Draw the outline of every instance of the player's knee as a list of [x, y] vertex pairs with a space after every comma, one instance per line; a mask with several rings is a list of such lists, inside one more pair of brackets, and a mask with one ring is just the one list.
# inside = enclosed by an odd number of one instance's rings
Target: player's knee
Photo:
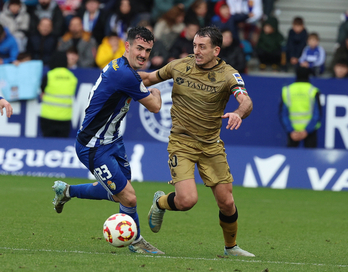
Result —
[[226, 214], [232, 213], [232, 211], [234, 211], [235, 204], [233, 199], [229, 199], [229, 200], [220, 201], [218, 202], [218, 206], [221, 211], [225, 211]]
[[132, 207], [135, 207], [137, 203], [137, 199], [135, 195], [133, 195], [130, 199], [130, 205], [128, 206]]
[[137, 203], [136, 195], [132, 195], [128, 196], [123, 202], [125, 203], [121, 203], [125, 206], [130, 207], [135, 207]]
[[192, 197], [186, 197], [182, 198], [179, 198], [175, 203], [176, 206], [179, 210], [184, 211], [190, 210], [197, 202], [197, 198]]

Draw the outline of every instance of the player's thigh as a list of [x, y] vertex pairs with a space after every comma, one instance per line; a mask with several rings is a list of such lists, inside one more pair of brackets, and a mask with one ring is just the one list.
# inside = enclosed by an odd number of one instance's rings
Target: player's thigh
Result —
[[123, 140], [121, 139], [119, 139], [119, 140], [113, 143], [112, 146], [112, 153], [119, 165], [120, 169], [124, 175], [127, 179], [127, 180], [131, 180], [131, 170], [129, 160], [128, 162], [126, 151]]
[[93, 175], [93, 166], [91, 169], [90, 161], [90, 157], [89, 155], [91, 151], [91, 148], [89, 148], [81, 144], [77, 141], [75, 143], [75, 147], [76, 153], [79, 159], [90, 171]]
[[211, 187], [221, 183], [222, 184], [229, 183], [233, 182], [233, 178], [230, 172], [230, 168], [228, 164], [224, 147], [223, 142], [216, 143], [207, 145], [204, 150], [205, 152], [200, 156], [198, 164], [197, 163], [199, 173], [203, 181], [206, 186]]
[[170, 138], [167, 149], [169, 154], [169, 158], [168, 162], [172, 179], [172, 183], [175, 184], [180, 181], [194, 179], [194, 175], [195, 165], [198, 160], [198, 151], [192, 146], [187, 142], [180, 141], [176, 139]]
[[94, 172], [93, 172], [98, 181], [103, 185], [103, 187], [113, 195], [115, 195], [119, 193], [126, 187], [130, 174], [128, 178], [124, 175], [125, 168], [129, 168], [129, 164], [127, 165], [121, 165], [118, 160], [118, 155], [115, 151], [113, 144], [110, 145], [100, 146], [97, 151], [93, 159]]
[[[111, 145], [103, 145], [96, 148], [88, 148], [76, 142], [76, 151], [79, 158], [82, 163], [93, 173], [96, 178], [107, 191], [112, 195], [118, 194], [120, 192], [126, 187], [127, 183], [127, 178], [124, 173], [124, 172], [116, 158], [112, 143]], [[126, 166], [122, 167], [126, 169]]]

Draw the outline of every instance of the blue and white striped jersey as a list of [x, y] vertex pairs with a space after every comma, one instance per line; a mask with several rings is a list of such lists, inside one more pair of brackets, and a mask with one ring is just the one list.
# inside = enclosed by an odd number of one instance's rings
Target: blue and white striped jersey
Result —
[[89, 94], [89, 102], [85, 111], [86, 114], [82, 124], [77, 134], [77, 140], [82, 144], [88, 147], [97, 147], [100, 145], [105, 145], [111, 143], [120, 137], [118, 131], [121, 121], [124, 117], [129, 109], [130, 103], [132, 99], [135, 101], [147, 97], [150, 93], [143, 83], [138, 73], [129, 65], [128, 61], [125, 57], [121, 57], [110, 62], [103, 70]]

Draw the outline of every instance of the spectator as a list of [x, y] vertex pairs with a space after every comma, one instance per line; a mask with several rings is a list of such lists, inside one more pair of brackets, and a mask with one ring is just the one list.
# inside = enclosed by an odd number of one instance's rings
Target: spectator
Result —
[[77, 15], [77, 11], [80, 7], [82, 3], [82, 0], [55, 0], [57, 3], [62, 12], [65, 19], [65, 25], [68, 26], [71, 19], [73, 17]]
[[0, 64], [6, 64], [11, 63], [16, 60], [19, 52], [18, 51], [18, 46], [15, 39], [7, 28], [4, 28], [0, 23]]
[[84, 31], [92, 33], [92, 35], [95, 39], [99, 45], [102, 41], [105, 36], [106, 15], [106, 11], [105, 10], [100, 8], [100, 4], [99, 0], [87, 0], [84, 7], [81, 7], [78, 11], [78, 16], [82, 19]]
[[127, 38], [127, 33], [128, 29], [132, 26], [132, 21], [134, 18], [134, 12], [132, 8], [130, 0], [120, 0], [116, 9], [108, 18], [106, 24], [105, 35], [109, 35], [113, 32], [117, 33], [118, 37], [122, 38], [120, 39], [126, 40]]
[[343, 21], [340, 25], [338, 30], [337, 43], [340, 45], [344, 45], [345, 40], [348, 36], [348, 10], [341, 16], [343, 17], [342, 20]]
[[212, 17], [211, 24], [217, 27], [221, 30], [225, 29], [229, 29], [231, 31], [234, 38], [234, 42], [239, 43], [239, 34], [237, 25], [235, 24], [234, 17], [231, 15], [229, 7], [226, 2], [225, 0], [221, 0], [216, 3], [214, 7], [215, 15]]
[[155, 42], [150, 54], [149, 61], [150, 65], [149, 63], [148, 69], [152, 70], [156, 70], [160, 68], [161, 68], [168, 63], [168, 57], [169, 53], [166, 49], [162, 41], [160, 40], [155, 40]]
[[232, 17], [230, 13], [230, 9], [225, 0], [221, 0], [217, 2], [216, 3], [214, 7], [214, 14], [212, 18], [212, 24], [222, 29], [226, 28], [224, 24], [226, 24], [228, 20]]
[[111, 33], [110, 35], [104, 38], [101, 44], [98, 48], [96, 56], [96, 63], [99, 68], [102, 69], [111, 61], [115, 59], [121, 58], [125, 51], [125, 42], [121, 39], [118, 37], [116, 33]]
[[183, 58], [189, 55], [189, 54], [193, 54], [193, 40], [197, 31], [199, 30], [199, 23], [196, 21], [191, 21], [193, 22], [188, 22], [181, 36], [178, 37], [175, 42], [171, 49], [170, 49], [168, 61], [169, 62], [175, 59]]
[[304, 49], [300, 58], [299, 61], [300, 66], [309, 69], [311, 73], [313, 76], [317, 76], [323, 73], [325, 69], [325, 64], [326, 54], [324, 49], [319, 44], [319, 35], [316, 33], [311, 33], [308, 37], [307, 44], [308, 44]]
[[184, 10], [186, 12], [190, 6], [194, 3], [195, 0], [165, 0], [167, 1], [159, 0], [154, 0], [152, 11], [152, 22], [157, 22], [164, 14], [169, 12], [172, 8], [178, 5], [182, 7]]
[[0, 12], [0, 22], [3, 26], [8, 28], [11, 33], [15, 38], [18, 46], [19, 52], [24, 52], [26, 48], [27, 42], [27, 38], [29, 27], [30, 16], [27, 12], [26, 6], [19, 1], [21, 0], [11, 0], [6, 2], [3, 8], [2, 12]]
[[235, 23], [239, 25], [239, 29], [243, 30], [243, 35], [245, 40], [249, 41], [252, 45], [256, 45], [259, 38], [259, 33], [260, 31], [257, 24], [261, 19], [263, 15], [263, 11], [262, 0], [256, 0], [250, 1], [242, 0], [244, 1], [238, 0], [226, 0], [227, 3], [230, 9], [231, 14], [233, 17]]
[[44, 65], [48, 65], [52, 55], [55, 51], [57, 47], [57, 43], [58, 41], [57, 37], [52, 34], [52, 23], [51, 19], [47, 18], [42, 18], [38, 25], [37, 30], [34, 34], [30, 35], [27, 46], [27, 50], [31, 55], [33, 60], [43, 60]]
[[32, 58], [30, 54], [29, 53], [23, 52], [24, 53], [19, 53], [16, 60], [12, 62], [14, 63], [13, 64], [18, 66], [20, 64], [24, 62], [26, 62], [32, 60]]
[[168, 52], [173, 45], [176, 39], [184, 29], [185, 25], [184, 21], [185, 17], [184, 5], [180, 4], [173, 7], [167, 12], [155, 23], [154, 28], [154, 36], [157, 41], [161, 40]]
[[59, 39], [58, 46], [58, 51], [66, 51], [73, 46], [77, 48], [78, 54], [79, 56], [78, 67], [86, 68], [87, 67], [95, 67], [95, 60], [94, 62], [95, 57], [97, 44], [95, 40], [90, 33], [84, 31], [83, 28], [81, 18], [75, 17], [71, 19], [69, 26], [69, 30], [64, 36]]
[[336, 78], [348, 78], [348, 61], [345, 59], [341, 59], [337, 61], [333, 68], [333, 76]]
[[233, 15], [234, 16], [236, 21], [240, 22], [255, 23], [259, 21], [262, 17], [263, 15], [263, 11], [262, 0], [247, 1], [233, 0], [226, 0], [227, 3], [230, 9], [231, 15]]
[[290, 65], [294, 67], [298, 64], [298, 60], [300, 57], [307, 43], [308, 34], [306, 29], [305, 28], [303, 19], [300, 17], [295, 17], [293, 20], [292, 27], [289, 31], [288, 36], [286, 48], [286, 53], [287, 61]]
[[256, 46], [256, 52], [259, 59], [260, 65], [260, 69], [262, 70], [266, 69], [267, 65], [271, 65], [273, 70], [278, 70], [280, 65], [281, 59], [282, 48], [284, 39], [282, 34], [278, 31], [278, 20], [274, 17], [270, 17], [264, 22], [260, 36], [259, 40]]
[[59, 7], [55, 1], [56, 0], [38, 0], [39, 4], [35, 6], [35, 7], [30, 15], [30, 32], [32, 33], [36, 32], [38, 24], [42, 18], [47, 18], [51, 19], [52, 23], [53, 23], [52, 34], [58, 37], [59, 37], [63, 34], [65, 30], [64, 19], [62, 12]]
[[78, 68], [78, 63], [79, 57], [77, 49], [73, 46], [74, 47], [70, 47], [66, 52], [67, 60], [67, 68], [70, 70], [76, 70], [74, 69]]
[[[31, 8], [32, 9], [38, 4], [38, 0], [21, 0], [21, 3], [26, 5], [27, 11], [30, 15]], [[4, 0], [3, 2], [5, 2]], [[0, 2], [1, 3], [1, 0]], [[0, 5], [1, 7], [1, 4]]]
[[42, 86], [42, 99], [40, 119], [40, 125], [42, 133], [44, 137], [52, 137], [65, 138], [69, 137], [71, 123], [73, 99], [76, 91], [77, 79], [72, 72], [67, 69], [67, 58], [65, 52], [56, 52], [52, 57], [49, 65], [50, 70], [43, 79]]
[[185, 17], [186, 17], [185, 21], [196, 20], [200, 23], [199, 24], [200, 28], [210, 25], [208, 24], [211, 22], [207, 21], [207, 4], [206, 0], [195, 0], [195, 1], [189, 8], [186, 13]]
[[318, 89], [309, 82], [309, 70], [303, 67], [298, 67], [296, 71], [296, 82], [282, 88], [282, 101], [280, 109], [281, 121], [287, 133], [288, 137], [287, 147], [295, 147], [299, 146], [300, 142], [303, 141], [306, 148], [313, 148], [317, 147], [317, 130], [320, 126], [321, 114], [321, 108], [319, 96], [320, 94]]
[[[333, 73], [335, 77], [342, 77], [342, 72], [344, 72], [345, 65], [348, 61], [348, 36], [345, 40], [344, 44], [342, 45], [338, 48], [336, 50], [333, 57], [331, 67]], [[337, 74], [335, 70], [337, 70], [338, 73]]]
[[263, 5], [263, 9], [264, 17], [265, 20], [271, 16], [272, 16], [272, 15], [274, 8], [274, 4], [275, 0], [264, 0], [262, 1]]
[[227, 29], [223, 30], [222, 29], [223, 41], [222, 46], [219, 55], [220, 58], [230, 65], [235, 69], [239, 71], [239, 73], [245, 73], [246, 65], [246, 61], [243, 50], [240, 45], [239, 43], [234, 42], [233, 36], [231, 31]]
[[136, 25], [138, 26], [141, 21], [146, 21], [151, 22], [151, 13], [153, 6], [153, 4], [154, 0], [132, 0], [132, 5], [134, 12], [135, 16], [133, 20], [133, 26]]

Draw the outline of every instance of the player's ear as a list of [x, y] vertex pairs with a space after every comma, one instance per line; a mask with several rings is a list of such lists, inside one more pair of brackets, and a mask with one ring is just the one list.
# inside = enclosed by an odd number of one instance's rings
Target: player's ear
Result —
[[214, 56], [218, 57], [217, 56], [219, 55], [220, 51], [221, 48], [219, 46], [215, 46], [214, 51]]
[[125, 43], [125, 49], [128, 54], [130, 50], [130, 44], [127, 40]]

